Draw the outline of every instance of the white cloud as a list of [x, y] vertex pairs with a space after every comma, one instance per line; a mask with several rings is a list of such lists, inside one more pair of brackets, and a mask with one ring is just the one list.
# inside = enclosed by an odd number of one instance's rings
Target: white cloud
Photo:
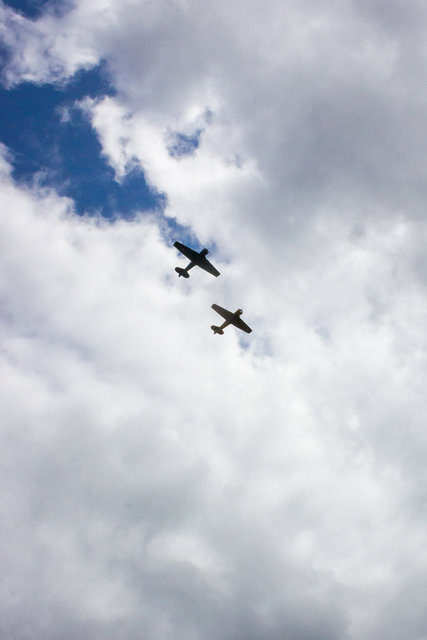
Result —
[[0, 2], [0, 32], [2, 36], [4, 50], [8, 52], [8, 58], [2, 70], [2, 79], [5, 84], [10, 87], [22, 81], [41, 83], [48, 82], [57, 82], [73, 74], [81, 67], [88, 68], [96, 64], [97, 60], [96, 54], [90, 46], [86, 44], [78, 29], [61, 28], [58, 23], [62, 21], [47, 13], [37, 21], [30, 20]]
[[[196, 271], [188, 282], [177, 281], [173, 268], [179, 259], [157, 217], [140, 217], [133, 223], [108, 224], [74, 216], [71, 203], [51, 193], [23, 190], [12, 183], [3, 153], [1, 256], [2, 403], [5, 417], [2, 433], [3, 534], [2, 631], [5, 636], [59, 637], [236, 638], [394, 638], [423, 638], [426, 634], [422, 600], [426, 579], [425, 490], [426, 284], [424, 202], [425, 98], [420, 89], [425, 11], [421, 4], [316, 2], [257, 3], [83, 2], [61, 18], [47, 16], [32, 24], [1, 8], [13, 27], [8, 81], [46, 81], [106, 57], [114, 73], [119, 96], [83, 103], [118, 179], [137, 161], [153, 185], [168, 196], [166, 214], [219, 246], [214, 259], [223, 275], [217, 280]], [[212, 302], [242, 308], [254, 332], [242, 342], [231, 328], [222, 339], [211, 335]], [[168, 134], [204, 128], [196, 153], [176, 159], [168, 155]]]

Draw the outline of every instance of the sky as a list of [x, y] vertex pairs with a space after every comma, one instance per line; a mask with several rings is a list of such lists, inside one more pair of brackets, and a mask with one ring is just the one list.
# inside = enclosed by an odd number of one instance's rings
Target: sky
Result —
[[[427, 6], [418, 0], [270, 0], [266, 2], [211, 0], [0, 1], [0, 202], [0, 404], [0, 478], [3, 489], [0, 504], [0, 636], [16, 640], [136, 640], [426, 640], [427, 536], [427, 312], [426, 203], [427, 95], [425, 90]], [[178, 279], [174, 267], [188, 264], [172, 245], [177, 240], [198, 249], [207, 247], [219, 279], [194, 268], [188, 280]], [[213, 335], [209, 326], [218, 322], [212, 302], [242, 313], [253, 332], [249, 335], [228, 327], [223, 336]]]

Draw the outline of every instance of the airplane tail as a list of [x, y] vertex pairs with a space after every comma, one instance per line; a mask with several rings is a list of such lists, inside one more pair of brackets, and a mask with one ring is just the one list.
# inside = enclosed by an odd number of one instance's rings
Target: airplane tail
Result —
[[185, 278], [189, 278], [190, 276], [190, 275], [185, 269], [178, 267], [176, 267], [175, 270], [179, 275], [179, 277], [183, 276]]
[[212, 325], [211, 328], [215, 334], [223, 335], [224, 331], [219, 327], [214, 325]]

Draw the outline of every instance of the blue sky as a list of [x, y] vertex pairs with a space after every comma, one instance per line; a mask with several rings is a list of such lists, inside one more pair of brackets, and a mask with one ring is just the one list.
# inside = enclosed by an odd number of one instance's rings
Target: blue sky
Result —
[[[167, 200], [166, 195], [147, 183], [141, 164], [137, 162], [132, 163], [132, 167], [119, 181], [115, 179], [114, 171], [102, 153], [102, 147], [86, 113], [78, 105], [78, 101], [87, 98], [101, 98], [115, 95], [116, 91], [106, 63], [101, 62], [93, 68], [80, 70], [69, 80], [54, 84], [37, 84], [24, 81], [10, 88], [0, 85], [0, 102], [2, 106], [2, 117], [0, 121], [0, 141], [9, 148], [14, 178], [18, 183], [32, 184], [35, 179], [40, 186], [52, 187], [60, 194], [73, 199], [76, 214], [100, 215], [107, 219], [133, 219], [136, 212], [147, 211], [162, 214]], [[176, 159], [194, 153], [199, 146], [203, 128], [196, 128], [191, 134], [175, 131], [169, 133], [167, 145], [170, 155]], [[73, 5], [53, 0], [29, 2], [10, 2], [5, 3], [22, 14], [34, 20], [48, 10], [55, 15], [61, 15]], [[167, 219], [172, 233], [197, 247], [198, 241], [187, 225], [181, 225], [175, 220]], [[204, 120], [209, 121], [211, 115], [208, 111]]]
[[37, 19], [42, 13], [48, 9], [55, 14], [60, 14], [68, 10], [68, 8], [72, 7], [72, 0], [8, 0], [3, 3], [24, 15], [32, 19]]
[[[2, 116], [0, 124], [0, 140], [12, 151], [13, 175], [17, 181], [31, 183], [37, 176], [41, 185], [54, 187], [58, 192], [73, 199], [78, 214], [99, 212], [105, 217], [132, 217], [136, 210], [161, 209], [165, 198], [147, 185], [142, 169], [136, 167], [126, 175], [120, 183], [114, 179], [114, 171], [102, 156], [100, 143], [87, 117], [75, 103], [86, 97], [94, 98], [115, 94], [105, 64], [92, 69], [80, 71], [68, 82], [62, 86], [43, 85], [39, 86], [26, 82], [11, 89], [0, 88], [0, 99], [2, 106]], [[61, 116], [67, 110], [67, 119]]]

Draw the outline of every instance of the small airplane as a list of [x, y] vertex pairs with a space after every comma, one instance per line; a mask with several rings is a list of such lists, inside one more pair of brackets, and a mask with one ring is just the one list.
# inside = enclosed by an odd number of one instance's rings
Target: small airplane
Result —
[[187, 272], [195, 266], [197, 266], [208, 272], [216, 277], [220, 276], [220, 272], [207, 260], [206, 256], [208, 253], [208, 249], [204, 248], [200, 253], [178, 242], [174, 242], [174, 247], [188, 258], [190, 262], [186, 268], [176, 267], [175, 270], [179, 275], [189, 279], [190, 274]]
[[241, 309], [237, 309], [234, 313], [230, 311], [223, 308], [216, 304], [212, 304], [211, 307], [213, 309], [220, 315], [224, 318], [225, 322], [219, 327], [214, 325], [211, 326], [211, 328], [215, 334], [223, 335], [224, 331], [223, 332], [224, 328], [231, 324], [243, 331], [247, 333], [253, 332], [252, 330], [240, 317], [244, 311]]

